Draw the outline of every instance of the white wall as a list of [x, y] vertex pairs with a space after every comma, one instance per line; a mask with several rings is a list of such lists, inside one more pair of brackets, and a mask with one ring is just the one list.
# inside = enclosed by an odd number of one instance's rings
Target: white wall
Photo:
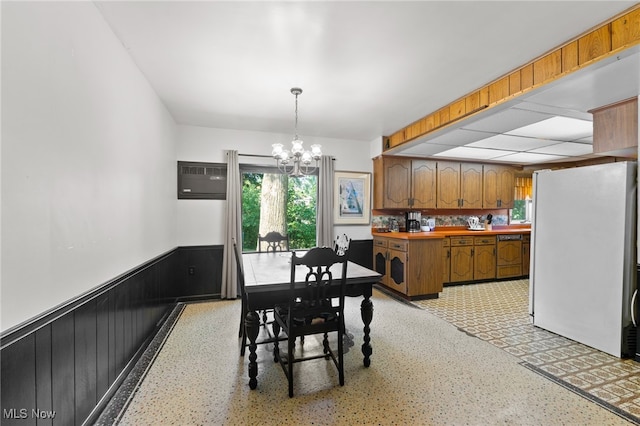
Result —
[[176, 246], [176, 125], [92, 2], [2, 2], [2, 138], [1, 173], [2, 221], [0, 326], [5, 330], [83, 293]]
[[[226, 162], [225, 150], [238, 150], [239, 154], [271, 155], [271, 144], [279, 142], [288, 146], [294, 134], [280, 134], [235, 130], [217, 129], [189, 126], [178, 126], [178, 139], [177, 156], [179, 161]], [[178, 200], [178, 244], [182, 246], [198, 245], [224, 244], [225, 201], [217, 200]], [[322, 144], [322, 152], [335, 158], [334, 170], [344, 171], [372, 172], [372, 162], [370, 154], [373, 146], [380, 141], [369, 142], [320, 138], [316, 138], [300, 135], [306, 147], [316, 143]], [[371, 239], [370, 225], [364, 226], [335, 226], [335, 234], [347, 233], [352, 239]], [[240, 156], [240, 163], [275, 165], [273, 159]]]

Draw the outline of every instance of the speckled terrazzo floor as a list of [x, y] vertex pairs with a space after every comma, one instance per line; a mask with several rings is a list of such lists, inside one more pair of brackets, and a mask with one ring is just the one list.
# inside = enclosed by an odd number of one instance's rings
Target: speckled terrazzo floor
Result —
[[[109, 419], [101, 417], [98, 424], [147, 425], [430, 425], [621, 425], [629, 421], [524, 367], [521, 358], [467, 333], [429, 312], [396, 300], [375, 289], [373, 298], [374, 314], [371, 330], [373, 351], [371, 368], [363, 368], [360, 350], [363, 336], [359, 310], [360, 299], [347, 299], [347, 327], [356, 344], [345, 356], [346, 385], [338, 386], [336, 370], [330, 362], [319, 360], [298, 364], [294, 398], [288, 398], [286, 379], [279, 366], [273, 363], [269, 345], [258, 345], [258, 389], [251, 391], [248, 386], [248, 357], [239, 357], [237, 330], [240, 308], [240, 301], [215, 301], [186, 305], [155, 356], [133, 391], [124, 410]], [[305, 342], [305, 350], [311, 350], [318, 342], [308, 338]]]

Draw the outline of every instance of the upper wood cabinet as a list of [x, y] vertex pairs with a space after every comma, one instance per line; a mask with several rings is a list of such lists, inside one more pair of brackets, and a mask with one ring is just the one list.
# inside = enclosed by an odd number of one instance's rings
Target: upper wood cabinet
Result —
[[471, 209], [475, 209], [482, 208], [482, 165], [478, 164], [441, 161], [437, 161], [437, 196], [436, 207], [444, 209], [454, 209], [458, 208]]
[[374, 160], [374, 196], [373, 205], [374, 209], [395, 208], [427, 209], [436, 207], [436, 161], [406, 158], [390, 157], [379, 157]]
[[514, 195], [515, 173], [514, 169], [508, 166], [492, 165], [483, 165], [483, 187], [482, 208], [488, 209], [495, 208], [513, 208]]

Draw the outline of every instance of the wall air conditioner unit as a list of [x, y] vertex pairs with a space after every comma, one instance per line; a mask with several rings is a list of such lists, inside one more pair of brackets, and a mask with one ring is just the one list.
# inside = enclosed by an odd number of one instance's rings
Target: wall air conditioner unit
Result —
[[227, 163], [212, 163], [190, 162], [178, 161], [178, 199], [211, 199], [222, 200], [226, 199], [227, 175]]

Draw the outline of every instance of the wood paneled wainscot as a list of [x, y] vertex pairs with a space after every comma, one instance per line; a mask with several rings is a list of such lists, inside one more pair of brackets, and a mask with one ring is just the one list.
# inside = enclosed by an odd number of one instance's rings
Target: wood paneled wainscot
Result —
[[396, 238], [389, 238], [374, 236], [373, 261], [374, 269], [382, 275], [381, 284], [409, 298], [420, 296], [437, 296], [442, 290], [442, 239], [433, 239], [411, 240]]

